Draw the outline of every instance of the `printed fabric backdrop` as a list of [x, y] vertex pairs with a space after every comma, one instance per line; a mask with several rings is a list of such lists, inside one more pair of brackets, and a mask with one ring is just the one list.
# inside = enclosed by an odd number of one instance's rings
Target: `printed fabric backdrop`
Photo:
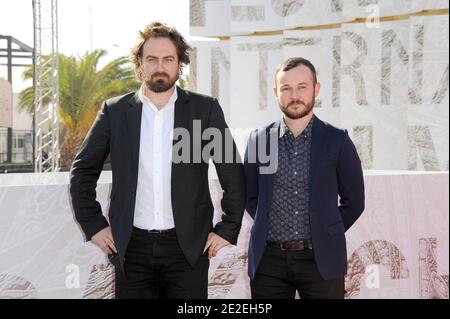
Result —
[[[366, 175], [366, 209], [362, 216], [347, 233], [348, 273], [346, 280], [347, 298], [449, 298], [448, 276], [449, 272], [449, 194], [448, 173], [406, 173], [380, 172]], [[74, 219], [69, 196], [67, 172], [50, 174], [13, 174], [2, 179], [0, 189], [0, 298], [114, 298], [114, 267], [109, 264], [101, 250], [89, 242], [85, 242], [81, 231]], [[250, 298], [249, 281], [247, 274], [247, 248], [252, 219], [245, 213], [237, 246], [223, 248], [211, 262], [209, 276], [209, 298]], [[97, 187], [97, 196], [105, 213], [108, 209], [111, 173], [104, 172]], [[218, 179], [210, 181], [211, 195], [215, 208], [215, 222], [221, 217], [220, 201], [222, 192]]]

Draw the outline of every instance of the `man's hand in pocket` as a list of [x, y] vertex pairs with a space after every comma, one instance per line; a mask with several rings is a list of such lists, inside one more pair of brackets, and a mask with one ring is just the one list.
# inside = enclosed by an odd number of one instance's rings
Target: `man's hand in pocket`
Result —
[[111, 227], [106, 227], [94, 235], [91, 240], [95, 244], [101, 248], [104, 253], [108, 254], [117, 253], [117, 249], [116, 249], [111, 230]]

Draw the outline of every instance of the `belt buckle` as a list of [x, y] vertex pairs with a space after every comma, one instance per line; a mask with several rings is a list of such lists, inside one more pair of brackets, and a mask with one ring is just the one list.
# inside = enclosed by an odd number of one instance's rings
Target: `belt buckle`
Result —
[[163, 230], [153, 229], [152, 230], [148, 230], [148, 233], [161, 234], [165, 232], [167, 230]]

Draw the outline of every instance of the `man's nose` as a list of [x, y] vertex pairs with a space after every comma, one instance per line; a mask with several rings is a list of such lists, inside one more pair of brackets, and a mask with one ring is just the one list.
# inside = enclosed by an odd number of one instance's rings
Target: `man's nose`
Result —
[[159, 70], [163, 70], [164, 69], [163, 66], [163, 62], [162, 60], [158, 60], [157, 65], [156, 63], [156, 68], [159, 72]]
[[293, 91], [292, 89], [292, 94], [291, 98], [294, 100], [296, 100], [300, 99], [300, 91], [296, 89], [294, 89]]

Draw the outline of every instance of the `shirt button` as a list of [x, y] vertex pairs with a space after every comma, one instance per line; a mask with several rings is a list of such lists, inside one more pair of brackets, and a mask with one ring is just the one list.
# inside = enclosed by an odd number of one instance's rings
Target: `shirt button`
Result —
[[296, 191], [293, 193], [296, 195], [299, 193]]
[[296, 173], [298, 172], [294, 171], [294, 175], [298, 174]]
[[295, 213], [297, 216], [299, 212], [297, 211], [295, 211]]
[[297, 230], [295, 233], [296, 234], [298, 234]]
[[299, 152], [295, 152], [294, 155], [297, 155], [298, 153]]

